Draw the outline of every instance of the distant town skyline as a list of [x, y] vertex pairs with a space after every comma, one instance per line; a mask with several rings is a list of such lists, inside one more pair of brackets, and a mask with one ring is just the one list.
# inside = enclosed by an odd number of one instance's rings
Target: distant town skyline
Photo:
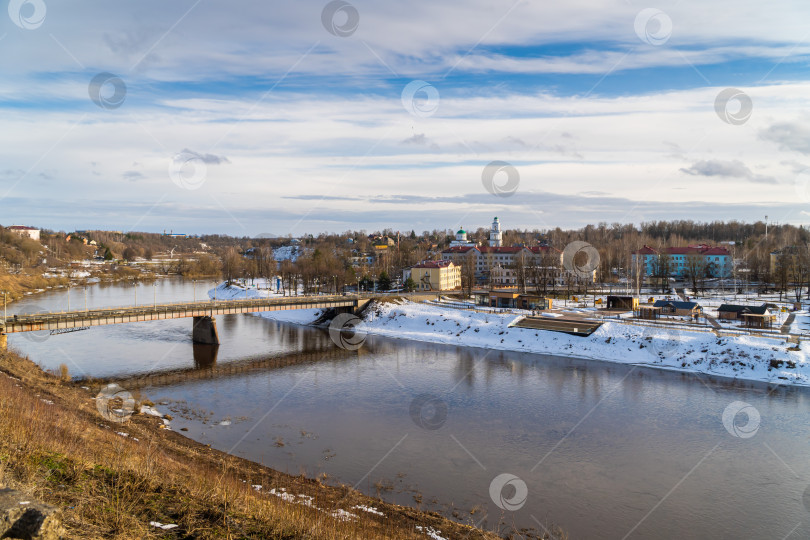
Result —
[[11, 3], [0, 15], [0, 46], [15, 53], [1, 57], [0, 109], [5, 127], [0, 134], [0, 222], [60, 230], [90, 229], [205, 234], [296, 236], [350, 230], [424, 230], [486, 227], [497, 214], [509, 229], [578, 228], [588, 224], [682, 219], [759, 221], [810, 224], [810, 132], [807, 113], [810, 4], [786, 0], [766, 4], [719, 1], [708, 5], [692, 1], [646, 5], [586, 0], [560, 5], [474, 1], [379, 3], [309, 1], [280, 6], [250, 0], [236, 6], [195, 1], [103, 5], [82, 0], [67, 5], [41, 0]]

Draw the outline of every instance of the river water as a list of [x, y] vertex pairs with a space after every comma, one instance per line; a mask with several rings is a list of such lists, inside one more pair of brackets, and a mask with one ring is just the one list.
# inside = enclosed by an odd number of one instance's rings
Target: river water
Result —
[[[552, 523], [566, 530], [571, 538], [810, 538], [810, 390], [566, 358], [428, 344], [369, 336], [359, 352], [337, 350], [323, 330], [275, 322], [251, 315], [218, 316], [221, 345], [216, 352], [191, 346], [191, 319], [105, 326], [63, 335], [11, 335], [8, 343], [50, 370], [66, 363], [73, 376], [120, 378], [143, 372], [189, 370], [163, 383], [137, 388], [165, 411], [174, 411], [173, 429], [202, 442], [292, 474], [326, 475], [327, 482], [341, 482], [393, 502], [428, 509], [492, 530], [529, 527], [539, 530]], [[165, 280], [137, 287], [137, 303], [202, 299], [212, 283]], [[94, 284], [86, 289], [88, 308], [135, 303], [135, 286]], [[231, 372], [207, 379], [192, 376], [199, 367], [240, 365], [250, 361], [301, 357], [303, 364]], [[27, 298], [9, 308], [9, 313], [67, 309], [67, 291], [61, 290]], [[84, 307], [85, 289], [71, 290], [71, 308]]]

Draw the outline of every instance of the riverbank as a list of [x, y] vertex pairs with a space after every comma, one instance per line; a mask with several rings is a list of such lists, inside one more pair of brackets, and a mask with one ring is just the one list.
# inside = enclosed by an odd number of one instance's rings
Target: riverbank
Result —
[[26, 296], [44, 292], [48, 290], [61, 289], [69, 286], [79, 287], [95, 283], [111, 283], [136, 280], [150, 281], [157, 278], [156, 274], [146, 273], [128, 266], [117, 266], [113, 269], [101, 268], [91, 268], [84, 270], [59, 273], [49, 272], [34, 273], [4, 274], [0, 273], [0, 292], [7, 293], [7, 305]]
[[573, 357], [707, 374], [738, 379], [761, 381], [779, 384], [810, 385], [810, 364], [806, 351], [784, 340], [746, 335], [719, 337], [709, 332], [696, 331], [676, 326], [667, 327], [647, 326], [607, 321], [590, 336], [582, 337], [555, 332], [509, 326], [520, 317], [514, 314], [484, 313], [449, 308], [434, 304], [419, 304], [403, 301], [399, 303], [376, 304], [356, 329], [361, 332], [392, 337], [467, 346]]
[[6, 274], [0, 273], [0, 292], [7, 293], [6, 303], [9, 304], [25, 296], [53, 288], [65, 287], [71, 281], [66, 277], [46, 277], [40, 274]]
[[[487, 313], [457, 309], [435, 303], [416, 303], [403, 300], [396, 302], [376, 303], [365, 311], [363, 319], [355, 329], [360, 332], [396, 338], [482, 348], [555, 355], [651, 367], [778, 384], [810, 386], [810, 359], [806, 350], [783, 339], [743, 335], [718, 337], [712, 333], [693, 330], [674, 324], [666, 327], [607, 321], [590, 336], [582, 337], [555, 332], [510, 326], [521, 316], [510, 313]], [[321, 314], [317, 309], [260, 313], [261, 317], [311, 325]], [[217, 290], [218, 297], [238, 298], [264, 296], [266, 292], [221, 286]]]
[[390, 504], [362, 495], [348, 486], [330, 487], [304, 477], [288, 475], [215, 450], [167, 429], [165, 420], [150, 407], [141, 408], [136, 394], [132, 416], [124, 423], [117, 423], [99, 413], [97, 396], [102, 385], [85, 382], [80, 385], [70, 383], [66, 373], [61, 377], [44, 373], [32, 361], [8, 351], [0, 357], [0, 487], [11, 487], [60, 508], [70, 538], [498, 538], [492, 534], [456, 523], [435, 514]]

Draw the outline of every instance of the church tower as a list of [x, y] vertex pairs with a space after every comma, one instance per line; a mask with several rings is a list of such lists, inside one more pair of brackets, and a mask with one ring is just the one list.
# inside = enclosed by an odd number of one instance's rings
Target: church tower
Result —
[[500, 227], [500, 223], [498, 217], [495, 217], [490, 231], [489, 243], [491, 247], [502, 247], [502, 233]]

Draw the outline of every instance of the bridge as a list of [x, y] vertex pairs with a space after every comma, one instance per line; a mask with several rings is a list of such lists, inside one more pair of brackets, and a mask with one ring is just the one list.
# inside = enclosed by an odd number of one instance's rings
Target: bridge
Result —
[[220, 344], [214, 316], [220, 315], [299, 309], [335, 309], [339, 311], [359, 312], [369, 301], [386, 294], [366, 295], [329, 295], [276, 297], [253, 299], [218, 300], [153, 304], [85, 310], [19, 314], [4, 318], [0, 328], [0, 349], [6, 349], [7, 334], [23, 332], [46, 331], [57, 333], [83, 329], [94, 326], [183, 318], [193, 318], [192, 340], [196, 343]]

